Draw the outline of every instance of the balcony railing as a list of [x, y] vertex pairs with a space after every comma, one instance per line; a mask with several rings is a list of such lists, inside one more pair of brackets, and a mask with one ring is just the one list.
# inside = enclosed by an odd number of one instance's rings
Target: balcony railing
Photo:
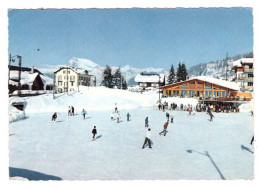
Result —
[[253, 81], [253, 77], [240, 77], [236, 78], [236, 80], [250, 81]]

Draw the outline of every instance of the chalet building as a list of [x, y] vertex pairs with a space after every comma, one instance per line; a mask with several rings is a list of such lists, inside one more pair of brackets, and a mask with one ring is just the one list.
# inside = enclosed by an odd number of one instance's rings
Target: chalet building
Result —
[[239, 87], [235, 82], [231, 82], [213, 78], [211, 77], [203, 76], [199, 76], [187, 80], [172, 84], [159, 87], [164, 90], [163, 91], [163, 95], [167, 97], [175, 96], [190, 97], [228, 97], [233, 95], [231, 94], [237, 93], [239, 89]]
[[159, 88], [161, 86], [165, 85], [165, 75], [163, 74], [156, 74], [140, 73], [142, 74], [137, 74], [135, 78], [135, 82], [137, 82], [139, 86], [143, 88], [144, 89], [150, 87], [155, 88]]
[[91, 75], [88, 74], [90, 73], [86, 70], [81, 69], [68, 66], [64, 66], [66, 67], [62, 67], [58, 70], [54, 72], [55, 75], [56, 91], [60, 93], [65, 92], [78, 90], [79, 85], [88, 86], [90, 86], [90, 79]]
[[242, 91], [253, 91], [253, 84], [254, 70], [253, 63], [254, 59], [252, 58], [243, 58], [233, 62], [233, 69], [235, 73], [235, 76], [234, 81], [239, 84], [241, 92]]
[[[21, 67], [21, 76], [20, 81], [21, 87], [21, 91], [26, 90], [32, 91], [39, 90], [52, 90], [53, 88], [53, 79], [50, 78], [43, 74], [38, 70], [33, 67], [31, 68], [25, 67]], [[19, 67], [17, 66], [10, 66], [10, 75], [9, 84], [9, 93], [13, 93], [13, 91], [18, 90], [18, 85], [19, 79], [18, 74], [19, 76]]]

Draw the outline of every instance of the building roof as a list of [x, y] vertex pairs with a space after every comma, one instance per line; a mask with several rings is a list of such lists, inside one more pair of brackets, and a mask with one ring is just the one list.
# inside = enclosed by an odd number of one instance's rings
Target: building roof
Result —
[[253, 64], [254, 60], [254, 58], [241, 58], [241, 59], [234, 61], [233, 62], [233, 67], [239, 67], [243, 65], [241, 64]]
[[75, 72], [75, 73], [82, 74], [88, 74], [89, 71], [84, 69], [72, 67], [73, 66], [62, 66], [64, 67], [60, 67], [57, 71], [53, 72], [56, 73], [59, 71], [63, 69], [69, 69]]
[[[54, 80], [44, 75], [37, 72], [33, 73], [31, 73], [28, 71], [22, 71], [21, 74], [21, 85], [30, 85], [34, 82], [35, 78], [39, 75], [43, 83], [43, 84], [48, 85], [52, 85]], [[10, 79], [9, 84], [16, 85], [18, 85], [18, 73], [20, 73], [16, 70], [12, 70], [11, 72], [10, 70]]]
[[[135, 82], [153, 83], [159, 83], [157, 82], [162, 83], [164, 82], [164, 78], [166, 76], [163, 74], [137, 74], [135, 77]], [[159, 81], [159, 75], [160, 77], [160, 82]]]
[[203, 76], [196, 76], [198, 77], [194, 77], [187, 80], [172, 84], [163, 86], [160, 88], [162, 88], [173, 85], [189, 81], [197, 79], [198, 80], [207, 82], [217, 85], [227, 88], [234, 90], [239, 90], [239, 84], [236, 84], [238, 83], [223, 80], [214, 78], [213, 77]]
[[[21, 71], [24, 71], [31, 72], [33, 68], [34, 72], [35, 74], [36, 72], [42, 75], [43, 75], [38, 69], [34, 68], [25, 67], [21, 67]], [[13, 71], [19, 71], [19, 66], [16, 66], [10, 65], [10, 70]]]

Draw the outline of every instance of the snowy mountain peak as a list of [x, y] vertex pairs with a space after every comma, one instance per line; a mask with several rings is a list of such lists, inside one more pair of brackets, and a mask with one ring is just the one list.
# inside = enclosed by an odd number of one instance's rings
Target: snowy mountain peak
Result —
[[85, 59], [74, 57], [70, 59], [67, 64], [68, 66], [72, 66], [78, 68], [86, 69], [87, 70], [91, 70], [95, 68], [99, 68], [99, 65], [91, 61], [92, 60]]

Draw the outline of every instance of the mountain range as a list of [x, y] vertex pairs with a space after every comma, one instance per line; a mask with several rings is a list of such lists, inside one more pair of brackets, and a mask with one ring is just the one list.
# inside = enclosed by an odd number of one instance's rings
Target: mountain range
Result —
[[[232, 69], [233, 65], [233, 61], [246, 57], [252, 57], [254, 53], [246, 53], [244, 54], [240, 54], [233, 57], [228, 57], [228, 65], [227, 67], [225, 59], [207, 62], [208, 63], [202, 63], [189, 67], [187, 70], [190, 77], [198, 76], [200, 75], [213, 77], [223, 79], [221, 78], [226, 78], [226, 73], [230, 81], [234, 78], [234, 72]], [[90, 60], [81, 58], [73, 57], [68, 61], [66, 65], [46, 65], [42, 67], [38, 68], [41, 72], [50, 77], [53, 78], [53, 72], [57, 70], [63, 66], [73, 66], [73, 67], [85, 69], [90, 71], [90, 74], [96, 77], [97, 85], [99, 85], [102, 81], [103, 76], [103, 72], [105, 68], [97, 64]], [[166, 75], [166, 79], [169, 74], [169, 70], [165, 70], [164, 68], [155, 68], [151, 67], [145, 68], [134, 68], [129, 65], [120, 68], [123, 76], [124, 76], [129, 86], [130, 85], [137, 85], [134, 81], [135, 75], [142, 72], [153, 73], [161, 73]], [[119, 67], [111, 67], [113, 74], [117, 68]], [[177, 71], [177, 67], [175, 65], [175, 71]], [[169, 67], [170, 70], [170, 64]]]

